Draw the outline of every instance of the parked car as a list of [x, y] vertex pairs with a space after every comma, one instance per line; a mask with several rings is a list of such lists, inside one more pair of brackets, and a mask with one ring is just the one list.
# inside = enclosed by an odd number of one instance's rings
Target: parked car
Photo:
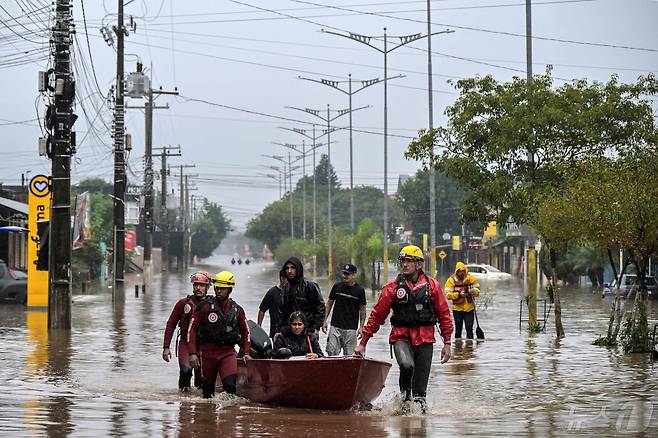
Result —
[[[638, 279], [636, 274], [624, 274], [622, 277], [619, 288], [620, 288], [620, 295], [623, 299], [627, 297], [629, 293], [636, 291], [639, 286]], [[645, 276], [645, 284], [650, 298], [658, 298], [658, 283], [655, 276]], [[603, 296], [608, 295], [614, 295], [616, 292], [616, 281], [612, 281], [609, 285], [605, 285], [602, 294]]]
[[486, 264], [467, 264], [468, 271], [480, 280], [512, 280], [512, 275], [508, 273], [500, 271], [500, 270], [490, 265]]
[[10, 269], [3, 260], [0, 260], [0, 302], [5, 303], [15, 303], [24, 304], [27, 300], [27, 275], [21, 271]]

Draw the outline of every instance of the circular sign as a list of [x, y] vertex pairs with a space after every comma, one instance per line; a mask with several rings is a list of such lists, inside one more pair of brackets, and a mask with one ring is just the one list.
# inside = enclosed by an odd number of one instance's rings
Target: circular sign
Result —
[[402, 299], [404, 298], [406, 294], [406, 290], [404, 288], [400, 288], [396, 291], [396, 295], [398, 299]]
[[47, 196], [50, 192], [50, 187], [49, 178], [44, 175], [36, 175], [30, 180], [29, 189], [32, 194], [37, 197], [43, 197]]
[[214, 323], [217, 322], [218, 318], [218, 316], [217, 314], [213, 312], [208, 315], [208, 320], [210, 323]]
[[443, 250], [441, 250], [438, 255], [441, 259], [442, 260], [446, 258], [447, 256], [446, 252]]
[[186, 305], [185, 303], [184, 309], [184, 313], [186, 314], [190, 312], [191, 310], [191, 306], [188, 302]]

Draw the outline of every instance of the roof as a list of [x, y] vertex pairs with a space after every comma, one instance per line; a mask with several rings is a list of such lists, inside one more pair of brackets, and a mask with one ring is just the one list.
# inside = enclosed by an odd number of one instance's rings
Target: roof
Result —
[[1, 205], [26, 215], [28, 214], [28, 204], [27, 204], [9, 199], [8, 198], [0, 197], [0, 205]]

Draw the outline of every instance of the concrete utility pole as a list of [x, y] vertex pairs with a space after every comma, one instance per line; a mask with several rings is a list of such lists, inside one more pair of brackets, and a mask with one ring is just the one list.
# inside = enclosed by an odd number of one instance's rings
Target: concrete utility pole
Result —
[[71, 329], [71, 254], [72, 250], [71, 233], [71, 215], [70, 166], [71, 156], [75, 151], [71, 129], [76, 118], [72, 110], [72, 104], [75, 98], [75, 85], [71, 72], [70, 54], [72, 43], [71, 30], [74, 25], [71, 12], [72, 6], [69, 0], [57, 0], [55, 8], [55, 23], [52, 29], [55, 85], [54, 94], [54, 101], [51, 107], [49, 124], [52, 124], [54, 135], [51, 154], [52, 162], [52, 204], [50, 217], [49, 262], [48, 329]]
[[[353, 33], [345, 34], [322, 29], [322, 32], [339, 36], [356, 41], [374, 49], [384, 55], [384, 78], [388, 78], [388, 53], [415, 41], [419, 40], [429, 35], [412, 34], [395, 37], [399, 40], [399, 43], [388, 49], [388, 42], [387, 29], [384, 27], [384, 35], [379, 37], [367, 36]], [[384, 80], [384, 231], [383, 268], [384, 282], [388, 282], [388, 241], [389, 237], [388, 210], [388, 167], [387, 163], [388, 153], [388, 86], [387, 87], [388, 80]], [[371, 39], [383, 39], [383, 49], [371, 43]], [[431, 33], [433, 35], [454, 32], [450, 30]]]
[[[153, 169], [152, 165], [153, 153], [153, 109], [169, 109], [169, 104], [159, 106], [155, 104], [155, 99], [160, 95], [179, 95], [177, 89], [174, 91], [155, 90], [149, 86], [145, 94], [140, 95], [146, 98], [145, 106], [126, 106], [126, 108], [135, 109], [144, 109], [145, 117], [145, 145], [144, 164], [145, 168], [144, 181], [144, 273], [150, 283], [151, 273], [152, 236], [154, 223], [153, 198]], [[142, 65], [139, 61], [137, 64], [137, 72], [142, 73]]]
[[[172, 157], [181, 156], [180, 146], [176, 147], [168, 147], [167, 146], [160, 148], [152, 148], [155, 150], [162, 150], [162, 153], [158, 154], [154, 154], [154, 156], [160, 156], [162, 160], [161, 171], [161, 203], [160, 214], [161, 220], [160, 224], [161, 234], [161, 271], [163, 272], [167, 271], [169, 266], [168, 247], [168, 233], [169, 229], [167, 203], [166, 205], [167, 195], [167, 157]], [[176, 152], [172, 152], [175, 148]]]
[[125, 81], [124, 74], [124, 37], [128, 35], [128, 31], [124, 25], [124, 0], [118, 0], [117, 26], [113, 28], [117, 38], [117, 54], [114, 115], [114, 182], [113, 199], [114, 207], [113, 211], [114, 233], [114, 265], [113, 270], [115, 283], [123, 283], [124, 277], [125, 255], [125, 191], [126, 183], [125, 160], [125, 119], [124, 96]]
[[[300, 151], [300, 145], [286, 143], [272, 142], [274, 144], [285, 147], [301, 154], [297, 156], [295, 160], [289, 163], [289, 167], [293, 163], [295, 163], [301, 159], [302, 161], [302, 188], [303, 192], [302, 194], [303, 216], [303, 240], [306, 240], [306, 178], [305, 180], [306, 172], [306, 154], [305, 145], [303, 141]], [[289, 153], [289, 159], [291, 158]], [[292, 181], [291, 184], [292, 187]]]
[[[430, 164], [429, 171], [430, 231], [430, 276], [436, 276], [436, 185], [436, 179], [433, 159]], [[432, 40], [431, 27], [431, 0], [427, 0], [427, 25], [428, 67], [428, 132], [432, 131], [433, 127], [433, 94], [432, 71], [432, 48], [431, 44]]]
[[186, 257], [188, 229], [189, 224], [188, 223], [189, 215], [188, 211], [189, 207], [187, 200], [187, 188], [186, 183], [188, 175], [184, 175], [184, 169], [189, 168], [195, 168], [197, 165], [186, 165], [180, 164], [179, 169], [180, 184], [179, 191], [180, 215], [182, 238], [182, 247], [183, 249], [181, 257], [177, 257], [177, 270], [182, 270], [186, 268]]
[[[346, 90], [342, 89], [339, 84], [346, 82], [344, 81], [337, 81], [326, 79], [315, 79], [299, 76], [300, 79], [317, 83], [328, 86], [337, 90], [348, 96], [349, 108], [349, 132], [350, 146], [349, 150], [350, 164], [350, 221], [351, 229], [355, 230], [354, 215], [354, 202], [353, 179], [353, 140], [352, 105], [352, 96], [362, 90], [378, 83], [384, 82], [385, 81], [378, 78], [361, 81], [361, 87], [353, 91], [352, 88], [352, 76], [350, 72], [348, 75], [348, 89]], [[405, 76], [404, 75], [399, 75], [388, 79], [400, 78]]]
[[333, 110], [339, 114], [333, 117], [331, 115], [330, 105], [327, 103], [326, 112], [326, 116], [322, 116], [321, 110], [316, 110], [307, 108], [287, 107], [286, 108], [298, 110], [312, 115], [324, 121], [326, 124], [328, 159], [327, 179], [328, 193], [328, 266], [327, 270], [329, 283], [333, 285], [333, 247], [332, 236], [333, 232], [332, 217], [332, 191], [331, 168], [331, 132], [339, 128], [331, 128], [331, 122], [346, 114], [350, 114], [355, 111], [367, 108], [367, 106], [362, 107], [351, 110], [349, 109]]
[[316, 149], [325, 145], [322, 143], [318, 143], [317, 140], [329, 133], [325, 132], [316, 136], [316, 125], [313, 123], [312, 134], [308, 134], [306, 130], [298, 128], [278, 127], [281, 129], [287, 130], [298, 134], [312, 141], [313, 163], [313, 194], [312, 198], [313, 212], [313, 243], [316, 243], [317, 233], [317, 225], [316, 202]]
[[[529, 326], [533, 326], [537, 325], [537, 288], [536, 273], [538, 270], [539, 254], [531, 247], [528, 239], [526, 239], [525, 244], [528, 262], [533, 264], [533, 266], [528, 265], [527, 272], [523, 273], [528, 277], [528, 322]], [[527, 79], [529, 110], [532, 111], [532, 86], [533, 78], [532, 55], [532, 23], [531, 0], [526, 0], [525, 4], [526, 20], [526, 47]], [[535, 165], [534, 144], [529, 144], [531, 166], [534, 170]], [[555, 302], [555, 314], [561, 312], [559, 298]], [[559, 337], [563, 330], [561, 326], [556, 328]], [[532, 124], [532, 117], [530, 112], [528, 119]], [[532, 138], [531, 143], [535, 141]], [[534, 274], [534, 278], [530, 277]]]

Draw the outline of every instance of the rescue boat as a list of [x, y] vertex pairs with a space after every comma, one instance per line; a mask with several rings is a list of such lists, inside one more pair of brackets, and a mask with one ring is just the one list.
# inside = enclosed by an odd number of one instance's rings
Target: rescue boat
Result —
[[337, 356], [312, 359], [297, 357], [286, 359], [238, 359], [240, 373], [237, 385], [237, 394], [255, 402], [300, 408], [327, 410], [367, 409], [383, 390], [391, 365], [390, 363], [373, 359], [353, 356]]

